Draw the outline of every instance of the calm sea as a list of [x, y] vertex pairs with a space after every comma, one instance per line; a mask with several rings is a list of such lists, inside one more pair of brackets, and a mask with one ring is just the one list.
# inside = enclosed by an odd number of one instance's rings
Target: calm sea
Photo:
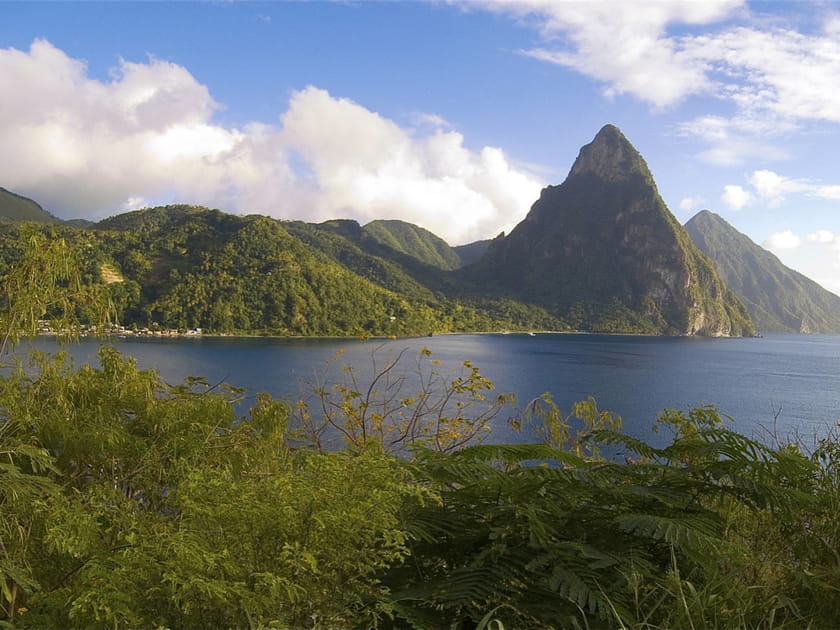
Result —
[[[660, 439], [650, 433], [657, 414], [665, 408], [683, 409], [711, 403], [736, 420], [733, 428], [747, 435], [766, 440], [772, 432], [785, 438], [796, 434], [807, 443], [840, 421], [840, 335], [771, 334], [754, 339], [663, 338], [623, 336], [539, 334], [485, 334], [390, 340], [233, 338], [115, 339], [109, 341], [122, 352], [136, 357], [140, 367], [157, 369], [170, 384], [189, 376], [203, 376], [211, 383], [223, 381], [255, 392], [266, 391], [281, 397], [296, 397], [309, 383], [342, 379], [342, 365], [353, 366], [362, 382], [373, 372], [372, 361], [381, 365], [404, 350], [402, 365], [409, 373], [422, 348], [428, 348], [446, 374], [468, 359], [496, 384], [497, 391], [515, 393], [520, 404], [549, 391], [562, 408], [593, 395], [601, 408], [621, 414], [626, 432], [658, 443]], [[77, 361], [95, 361], [100, 341], [87, 340], [70, 348]], [[493, 441], [524, 440], [500, 421], [493, 434]], [[55, 343], [41, 338], [33, 344], [42, 349], [55, 349]]]

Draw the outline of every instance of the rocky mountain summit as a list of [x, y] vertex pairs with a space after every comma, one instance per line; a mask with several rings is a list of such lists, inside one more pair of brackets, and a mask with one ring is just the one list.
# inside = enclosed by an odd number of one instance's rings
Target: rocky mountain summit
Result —
[[744, 305], [721, 281], [708, 258], [700, 252], [663, 202], [644, 159], [616, 126], [605, 125], [590, 144], [583, 147], [566, 180], [560, 185], [545, 188], [525, 219], [508, 235], [501, 235], [491, 244], [480, 261], [467, 270], [473, 280], [496, 286], [517, 299], [542, 306], [577, 329], [607, 332], [725, 336], [751, 335], [756, 333]]

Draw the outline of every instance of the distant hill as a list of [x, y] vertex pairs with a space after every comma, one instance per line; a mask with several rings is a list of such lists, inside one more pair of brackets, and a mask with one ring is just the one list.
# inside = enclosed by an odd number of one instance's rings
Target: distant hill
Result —
[[74, 227], [81, 229], [92, 228], [96, 222], [85, 219], [77, 218], [75, 219], [64, 220], [64, 224], [69, 226]]
[[694, 242], [714, 263], [717, 271], [729, 287], [743, 298], [758, 330], [765, 331], [840, 333], [840, 298], [805, 276], [783, 265], [776, 256], [759, 246], [716, 214], [703, 209], [684, 226]]
[[32, 200], [0, 187], [0, 219], [4, 219], [14, 221], [29, 221], [45, 223], [54, 223], [59, 222], [59, 219], [43, 209], [39, 204]]
[[410, 223], [398, 220], [375, 220], [364, 225], [363, 230], [379, 242], [428, 264], [447, 270], [457, 269], [461, 264], [461, 260], [457, 253], [442, 239], [426, 229]]
[[462, 266], [470, 265], [478, 261], [482, 257], [492, 241], [492, 239], [485, 239], [459, 246], [454, 246], [453, 249], [460, 259]]
[[410, 299], [419, 301], [447, 314], [448, 324], [439, 330], [566, 330], [567, 326], [543, 308], [496, 296], [471, 285], [457, 270], [449, 271], [397, 250], [375, 238], [354, 220], [335, 219], [316, 224], [299, 221], [283, 221], [282, 225], [291, 234], [316, 251], [361, 277]]
[[258, 331], [289, 335], [313, 335], [424, 334], [441, 329], [435, 310], [364, 278], [333, 262], [329, 256], [292, 235], [281, 222], [262, 216], [239, 216], [195, 206], [171, 206], [141, 210], [112, 217], [97, 224], [103, 247], [123, 275], [139, 287], [139, 296], [126, 310], [125, 319], [154, 321], [168, 327], [187, 328], [199, 327], [209, 331]]
[[617, 128], [607, 124], [590, 144], [583, 147], [565, 182], [545, 188], [525, 219], [508, 235], [495, 238], [477, 264], [465, 270], [473, 279], [523, 301], [541, 305], [579, 330], [657, 334], [751, 335], [756, 333], [744, 305], [721, 281], [707, 257], [700, 252], [664, 204], [644, 159]]

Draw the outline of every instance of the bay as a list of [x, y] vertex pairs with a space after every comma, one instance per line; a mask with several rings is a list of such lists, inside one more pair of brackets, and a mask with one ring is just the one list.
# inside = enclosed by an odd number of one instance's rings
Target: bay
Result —
[[[661, 445], [667, 437], [651, 433], [655, 418], [665, 408], [685, 409], [712, 403], [735, 420], [734, 429], [767, 442], [775, 436], [810, 444], [840, 422], [840, 335], [769, 334], [761, 338], [729, 339], [644, 337], [566, 334], [475, 334], [387, 340], [211, 337], [86, 340], [68, 347], [77, 362], [95, 362], [97, 348], [105, 342], [136, 358], [140, 367], [157, 369], [168, 383], [176, 383], [188, 376], [201, 376], [211, 383], [225, 382], [248, 389], [248, 400], [261, 390], [290, 400], [306, 394], [315, 382], [335, 382], [346, 375], [341, 366], [353, 366], [361, 383], [388, 360], [403, 352], [402, 369], [410, 371], [422, 348], [428, 348], [444, 374], [457, 372], [466, 359], [496, 384], [496, 391], [514, 393], [520, 406], [548, 391], [563, 410], [574, 402], [593, 395], [600, 407], [621, 415], [625, 432]], [[498, 417], [491, 441], [523, 441], [530, 437], [512, 432], [504, 417]], [[44, 350], [55, 350], [55, 341], [37, 338], [31, 346]]]

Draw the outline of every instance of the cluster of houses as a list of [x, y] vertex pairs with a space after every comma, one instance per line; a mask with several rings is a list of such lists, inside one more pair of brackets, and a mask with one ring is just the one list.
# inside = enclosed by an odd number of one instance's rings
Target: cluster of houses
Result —
[[[140, 337], [165, 337], [198, 336], [203, 334], [201, 328], [183, 330], [162, 328], [154, 323], [151, 328], [140, 328], [117, 325], [110, 325], [103, 327], [81, 326], [78, 331], [79, 336], [97, 336]], [[66, 333], [69, 331], [53, 329], [48, 320], [39, 320], [38, 333], [42, 335], [53, 335]]]

